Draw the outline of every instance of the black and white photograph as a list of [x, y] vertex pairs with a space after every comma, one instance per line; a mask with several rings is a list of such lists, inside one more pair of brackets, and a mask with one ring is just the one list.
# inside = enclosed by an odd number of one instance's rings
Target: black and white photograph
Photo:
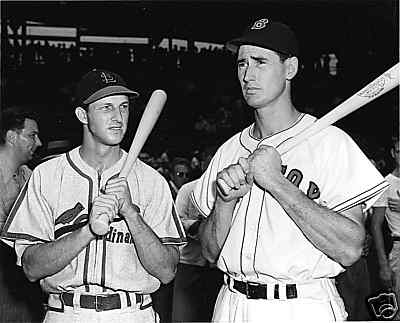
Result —
[[144, 322], [177, 323], [204, 322], [355, 322], [400, 321], [400, 99], [399, 0], [175, 0], [33, 1], [1, 0], [0, 11], [0, 323]]

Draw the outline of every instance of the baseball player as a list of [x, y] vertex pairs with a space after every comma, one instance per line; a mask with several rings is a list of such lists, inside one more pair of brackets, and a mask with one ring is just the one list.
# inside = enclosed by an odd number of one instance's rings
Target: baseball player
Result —
[[[104, 70], [92, 70], [84, 76], [77, 85], [75, 114], [83, 127], [83, 140], [81, 146], [37, 166], [6, 221], [2, 234], [3, 239], [14, 242], [18, 265], [22, 266], [27, 277], [32, 281], [40, 280], [41, 286], [49, 295], [45, 322], [156, 322], [158, 318], [153, 309], [150, 294], [160, 286], [160, 282], [167, 283], [173, 279], [179, 258], [178, 246], [185, 240], [183, 228], [175, 212], [171, 195], [167, 182], [156, 171], [139, 160], [134, 165], [126, 179], [117, 177], [128, 154], [119, 147], [126, 131], [129, 114], [129, 98], [137, 96], [137, 92], [128, 89], [123, 79], [115, 73]], [[99, 237], [91, 230], [91, 224], [100, 216], [108, 215], [110, 222], [108, 234]]]
[[[386, 180], [390, 185], [389, 189], [385, 191], [374, 205], [374, 210], [371, 221], [372, 234], [375, 242], [379, 267], [379, 275], [385, 288], [395, 291], [398, 305], [400, 302], [400, 157], [400, 148], [398, 138], [394, 138], [390, 153], [395, 162], [395, 167], [393, 171], [386, 176]], [[392, 248], [388, 257], [386, 256], [383, 232], [382, 224], [386, 218], [393, 244]], [[400, 321], [400, 311], [398, 311], [394, 319]]]
[[313, 136], [281, 157], [275, 148], [315, 122], [316, 118], [298, 111], [293, 105], [291, 99], [291, 82], [298, 70], [298, 45], [294, 33], [287, 25], [264, 18], [253, 22], [242, 36], [227, 43], [228, 48], [237, 52], [237, 74], [245, 100], [254, 111], [255, 122], [225, 142], [218, 150], [208, 168], [195, 187], [192, 197], [198, 208], [207, 219], [199, 226], [203, 253], [209, 261], [217, 261], [217, 265], [225, 274], [225, 283], [220, 290], [214, 310], [213, 322], [285, 322], [294, 320], [300, 322], [345, 320], [346, 314], [343, 304], [332, 279], [360, 256], [365, 234], [363, 222], [362, 206], [367, 209], [387, 186], [383, 178], [349, 136], [338, 128], [332, 126]]

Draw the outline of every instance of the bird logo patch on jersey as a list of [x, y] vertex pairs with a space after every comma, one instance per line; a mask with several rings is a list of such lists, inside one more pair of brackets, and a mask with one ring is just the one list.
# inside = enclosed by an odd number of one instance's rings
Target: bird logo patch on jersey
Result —
[[253, 30], [257, 30], [265, 28], [269, 21], [268, 19], [264, 18], [265, 19], [260, 19], [255, 22], [254, 23], [251, 28]]
[[69, 232], [75, 231], [83, 226], [87, 223], [88, 219], [88, 214], [84, 214], [78, 215], [86, 208], [78, 201], [73, 208], [68, 209], [60, 214], [55, 221], [56, 230], [55, 231], [55, 237], [56, 239]]

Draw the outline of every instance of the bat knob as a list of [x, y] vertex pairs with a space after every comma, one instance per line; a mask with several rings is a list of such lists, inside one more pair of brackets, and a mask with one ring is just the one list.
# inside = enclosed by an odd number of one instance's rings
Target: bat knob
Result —
[[98, 217], [98, 218], [92, 220], [90, 224], [91, 229], [95, 235], [102, 236], [104, 235], [108, 232], [109, 228], [109, 221], [107, 216], [103, 214], [103, 215]]

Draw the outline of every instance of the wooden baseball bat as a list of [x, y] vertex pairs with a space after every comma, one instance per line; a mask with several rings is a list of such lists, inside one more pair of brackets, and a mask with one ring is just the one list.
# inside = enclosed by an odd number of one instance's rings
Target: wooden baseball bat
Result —
[[126, 177], [130, 171], [138, 156], [142, 148], [153, 128], [163, 108], [167, 98], [167, 94], [162, 90], [155, 90], [152, 94], [147, 104], [140, 121], [133, 140], [126, 159], [124, 164], [121, 170], [119, 177]]
[[[119, 177], [126, 177], [129, 173], [154, 126], [163, 108], [167, 98], [165, 91], [159, 89], [153, 92], [144, 110], [126, 159], [120, 173]], [[109, 229], [109, 221], [107, 216], [103, 214], [91, 223], [91, 228], [94, 233], [101, 236], [107, 233]]]
[[310, 137], [358, 109], [364, 106], [395, 87], [399, 85], [400, 67], [400, 63], [397, 63], [392, 67], [371, 82], [359, 91], [333, 109], [310, 126], [295, 136], [284, 142], [275, 149], [282, 155], [284, 154]]

